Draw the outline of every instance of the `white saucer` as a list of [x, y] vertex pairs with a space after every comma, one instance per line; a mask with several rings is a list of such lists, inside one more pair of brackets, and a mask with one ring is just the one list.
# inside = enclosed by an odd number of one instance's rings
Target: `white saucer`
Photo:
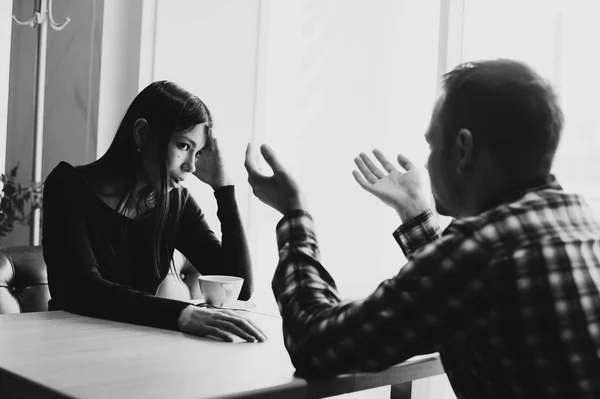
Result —
[[[222, 306], [223, 309], [239, 309], [246, 310], [254, 308], [258, 305], [250, 301], [249, 301], [236, 300]], [[192, 299], [190, 302], [196, 305], [200, 304], [205, 303], [204, 299], [200, 298], [201, 299]]]
[[246, 310], [254, 308], [258, 305], [250, 301], [249, 301], [236, 300], [222, 306], [224, 307], [221, 308], [230, 309], [241, 309]]

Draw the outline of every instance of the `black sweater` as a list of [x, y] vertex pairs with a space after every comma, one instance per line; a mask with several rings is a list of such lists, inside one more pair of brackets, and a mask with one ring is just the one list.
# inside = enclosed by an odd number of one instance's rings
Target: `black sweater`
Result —
[[222, 243], [210, 229], [197, 203], [185, 188], [172, 190], [170, 194], [170, 208], [165, 234], [170, 249], [161, 261], [158, 276], [152, 261], [152, 212], [142, 219], [130, 219], [119, 213], [103, 202], [86, 183], [77, 169], [62, 161], [49, 175], [44, 186], [43, 209], [43, 251], [48, 270], [48, 278], [51, 297], [49, 310], [64, 310], [85, 315], [169, 329], [177, 329], [177, 322], [180, 312], [190, 303], [153, 296], [168, 272], [173, 248], [177, 248], [202, 274], [218, 274], [235, 275], [246, 278], [241, 297], [249, 297], [252, 280], [250, 256], [232, 185], [215, 190], [222, 233]]

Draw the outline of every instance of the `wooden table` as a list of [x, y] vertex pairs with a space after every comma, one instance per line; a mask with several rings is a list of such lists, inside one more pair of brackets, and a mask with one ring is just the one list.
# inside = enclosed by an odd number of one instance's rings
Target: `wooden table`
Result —
[[392, 385], [444, 373], [437, 354], [415, 358], [380, 373], [363, 373], [340, 376], [323, 381], [308, 381], [294, 376], [294, 369], [284, 348], [281, 330], [281, 320], [277, 317], [255, 314], [250, 315], [268, 335], [269, 339], [266, 343], [226, 343], [176, 332], [85, 317], [59, 311], [0, 316], [0, 398], [145, 398], [318, 398], [383, 386]]

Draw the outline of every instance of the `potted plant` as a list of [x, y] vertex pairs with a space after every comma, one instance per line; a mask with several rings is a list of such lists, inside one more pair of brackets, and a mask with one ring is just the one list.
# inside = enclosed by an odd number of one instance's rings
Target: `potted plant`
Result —
[[42, 206], [42, 193], [41, 184], [35, 182], [23, 185], [17, 182], [16, 179], [19, 164], [17, 163], [8, 174], [1, 174], [0, 190], [0, 241], [12, 231], [17, 223], [31, 225], [32, 219], [33, 211]]

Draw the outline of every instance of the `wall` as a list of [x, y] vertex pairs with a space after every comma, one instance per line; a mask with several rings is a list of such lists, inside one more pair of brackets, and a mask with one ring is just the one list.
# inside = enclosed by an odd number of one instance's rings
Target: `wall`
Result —
[[[246, 221], [249, 187], [243, 163], [246, 145], [252, 139], [255, 114], [255, 99], [260, 8], [260, 1], [236, 0], [222, 1], [200, 0], [157, 0], [154, 36], [145, 40], [154, 40], [153, 69], [150, 80], [172, 80], [200, 97], [207, 105], [213, 115], [215, 135], [218, 139], [225, 154], [226, 165], [235, 183], [242, 215]], [[212, 190], [203, 184], [197, 184], [195, 192], [213, 230], [219, 231], [219, 224], [215, 216], [216, 207]]]
[[5, 150], [6, 146], [7, 114], [9, 94], [9, 75], [10, 65], [11, 35], [12, 21], [11, 17], [12, 13], [12, 1], [2, 1], [0, 4], [0, 90], [0, 174], [4, 172], [5, 168]]
[[138, 92], [138, 79], [140, 67], [140, 55], [142, 11], [147, 1], [139, 0], [105, 0], [104, 4], [103, 19], [102, 53], [99, 95], [99, 115], [96, 154], [96, 158], [104, 154], [111, 142], [120, 121], [130, 103]]
[[[61, 31], [48, 30], [46, 78], [46, 99], [44, 111], [43, 180], [59, 161], [64, 160], [74, 164], [87, 163], [95, 157], [96, 143], [98, 88], [102, 26], [104, 0], [54, 0], [53, 16], [59, 24], [68, 16], [72, 21]], [[20, 162], [18, 177], [21, 182], [31, 181], [32, 169], [34, 102], [34, 80], [37, 39], [36, 30], [29, 27], [13, 24], [12, 30], [6, 156], [6, 169]], [[13, 13], [20, 20], [30, 19], [34, 9], [34, 0], [13, 0]], [[3, 240], [3, 246], [29, 244], [29, 227], [21, 226]]]

